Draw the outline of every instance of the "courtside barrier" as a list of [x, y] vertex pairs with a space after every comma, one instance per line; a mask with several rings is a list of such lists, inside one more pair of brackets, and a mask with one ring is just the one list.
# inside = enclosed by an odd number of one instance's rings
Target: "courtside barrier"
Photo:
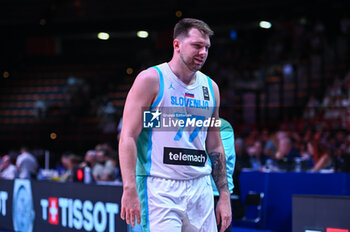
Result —
[[71, 231], [90, 231], [127, 232], [127, 227], [125, 222], [120, 219], [120, 203], [122, 192], [122, 186], [87, 185], [79, 183], [61, 183], [46, 181], [41, 181], [20, 179], [12, 180], [0, 180], [0, 230], [18, 231], [25, 232], [34, 232], [48, 231], [52, 232]]

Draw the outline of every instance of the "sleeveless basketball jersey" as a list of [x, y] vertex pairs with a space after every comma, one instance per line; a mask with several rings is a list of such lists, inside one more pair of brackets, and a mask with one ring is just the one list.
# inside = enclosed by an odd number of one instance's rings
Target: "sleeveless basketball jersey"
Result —
[[[158, 95], [148, 112], [144, 112], [144, 127], [138, 138], [137, 145], [137, 151], [138, 153], [136, 174], [139, 176], [151, 176], [169, 179], [174, 179], [183, 180], [197, 178], [211, 173], [211, 167], [208, 161], [205, 144], [207, 134], [208, 124], [212, 126], [215, 103], [215, 98], [210, 78], [199, 71], [196, 72], [196, 79], [194, 84], [187, 85], [180, 80], [172, 71], [167, 62], [160, 65], [152, 67], [158, 71], [160, 87]], [[145, 128], [145, 114], [152, 115], [153, 122], [159, 126]], [[202, 121], [198, 124], [197, 125], [197, 121]]]

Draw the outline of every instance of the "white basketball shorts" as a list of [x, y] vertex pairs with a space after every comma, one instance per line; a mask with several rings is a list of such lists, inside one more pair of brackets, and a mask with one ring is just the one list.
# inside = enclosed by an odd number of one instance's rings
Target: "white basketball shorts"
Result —
[[137, 176], [137, 183], [138, 191], [141, 203], [141, 222], [144, 232], [217, 232], [217, 228], [214, 210], [213, 193], [210, 176], [208, 175], [199, 178], [188, 180], [176, 180], [145, 176]]

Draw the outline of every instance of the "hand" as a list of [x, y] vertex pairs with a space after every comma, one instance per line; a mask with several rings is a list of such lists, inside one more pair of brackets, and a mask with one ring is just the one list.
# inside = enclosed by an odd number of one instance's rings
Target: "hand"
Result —
[[127, 224], [132, 224], [130, 225], [135, 226], [135, 215], [137, 219], [137, 223], [140, 224], [141, 222], [141, 206], [139, 198], [136, 189], [132, 190], [124, 190], [123, 192], [121, 204], [121, 219], [125, 220], [126, 219]]
[[216, 210], [216, 216], [217, 224], [219, 225], [221, 221], [221, 225], [220, 232], [224, 232], [229, 226], [231, 223], [232, 218], [232, 214], [230, 202], [230, 196], [226, 197], [228, 196], [222, 197], [220, 195], [220, 197], [217, 203]]

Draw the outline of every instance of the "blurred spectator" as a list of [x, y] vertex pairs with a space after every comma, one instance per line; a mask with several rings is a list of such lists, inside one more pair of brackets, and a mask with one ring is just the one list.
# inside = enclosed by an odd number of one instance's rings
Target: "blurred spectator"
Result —
[[235, 172], [238, 171], [239, 171], [244, 168], [251, 168], [250, 160], [248, 153], [247, 153], [244, 141], [242, 138], [237, 138], [236, 140], [235, 138], [235, 143], [234, 143], [236, 155], [236, 163]]
[[313, 158], [314, 166], [311, 171], [317, 171], [321, 169], [326, 167], [326, 166], [331, 164], [331, 157], [329, 152], [327, 148], [322, 144], [320, 140], [321, 140], [322, 132], [318, 132], [314, 134], [313, 138], [308, 144], [308, 150], [312, 157]]
[[[299, 151], [293, 147], [292, 140], [288, 137], [282, 137], [280, 140], [278, 145], [278, 149], [276, 153], [275, 158], [277, 165], [280, 170], [285, 170], [290, 171], [294, 170], [295, 163], [296, 159], [300, 157]], [[300, 162], [299, 159], [298, 162]]]
[[32, 178], [36, 177], [36, 175], [38, 168], [38, 164], [36, 159], [29, 151], [26, 147], [22, 147], [20, 151], [20, 155], [17, 157], [16, 164], [17, 168], [19, 171], [19, 178]]
[[301, 158], [306, 159], [311, 159], [311, 155], [308, 150], [307, 145], [307, 143], [302, 141], [302, 143], [301, 141], [298, 145], [298, 148], [300, 155]]
[[343, 163], [342, 161], [341, 171], [348, 172], [350, 172], [350, 135], [348, 135], [343, 146], [344, 148], [344, 152], [342, 158]]
[[260, 170], [265, 164], [267, 157], [264, 155], [263, 150], [263, 142], [260, 140], [256, 140], [252, 146], [248, 148], [248, 153], [250, 157], [250, 161], [251, 167], [255, 170]]
[[273, 158], [275, 157], [275, 153], [277, 152], [277, 139], [275, 134], [267, 135], [266, 136], [266, 132], [268, 134], [267, 130], [263, 130], [264, 136], [263, 134], [263, 138], [265, 141], [264, 150], [264, 154], [266, 157]]
[[292, 146], [292, 142], [290, 138], [287, 137], [283, 137], [279, 142], [278, 149], [276, 153], [275, 158], [278, 160], [286, 159], [290, 161], [291, 161], [295, 160], [293, 159], [300, 156], [298, 151]]
[[307, 165], [307, 169], [309, 169], [313, 167], [314, 165], [311, 154], [310, 153], [308, 149], [308, 146], [307, 142], [301, 141], [298, 144], [298, 150], [300, 155], [301, 161], [305, 163]]
[[115, 162], [112, 160], [110, 152], [106, 149], [102, 148], [98, 148], [97, 150], [96, 148], [97, 156], [97, 162], [102, 165], [103, 165], [103, 169], [98, 169], [95, 174], [94, 177], [95, 177], [97, 181], [114, 181], [116, 178], [116, 169]]
[[5, 155], [2, 157], [2, 161], [0, 165], [0, 178], [3, 179], [14, 179], [17, 177], [18, 173], [16, 166], [13, 164], [12, 163], [11, 159], [9, 155]]
[[90, 167], [92, 170], [92, 176], [94, 180], [94, 181], [99, 180], [99, 176], [101, 172], [102, 174], [104, 170], [104, 166], [97, 161], [97, 152], [94, 150], [88, 150], [85, 155], [85, 159], [81, 166], [81, 167], [85, 168], [86, 167]]
[[72, 153], [65, 158], [64, 159], [64, 164], [62, 164], [66, 167], [66, 171], [61, 175], [60, 180], [61, 181], [73, 181], [74, 179], [75, 172], [78, 168], [80, 163], [82, 162], [81, 157], [78, 156]]
[[61, 156], [60, 161], [60, 165], [59, 163], [56, 167], [56, 171], [57, 170], [59, 175], [62, 176], [64, 172], [68, 169], [68, 164], [69, 156], [73, 153], [71, 152], [64, 152]]

